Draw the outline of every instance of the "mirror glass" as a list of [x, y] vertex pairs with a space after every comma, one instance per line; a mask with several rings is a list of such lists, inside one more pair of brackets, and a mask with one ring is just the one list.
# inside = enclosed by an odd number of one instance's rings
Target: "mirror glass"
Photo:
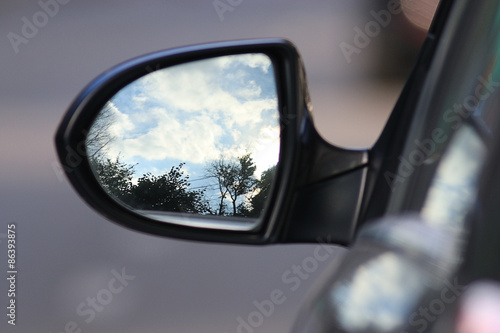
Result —
[[114, 95], [101, 110], [90, 129], [86, 141], [87, 155], [95, 176], [108, 194], [125, 207], [155, 220], [199, 227], [238, 230], [250, 229], [258, 223], [272, 186], [280, 148], [280, 127], [276, 83], [271, 59], [266, 54], [241, 54], [206, 59], [157, 70], [151, 69], [150, 73], [127, 85]]

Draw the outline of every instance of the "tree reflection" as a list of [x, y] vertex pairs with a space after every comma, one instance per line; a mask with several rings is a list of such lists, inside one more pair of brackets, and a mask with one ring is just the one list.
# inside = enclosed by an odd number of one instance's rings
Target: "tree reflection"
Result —
[[[123, 204], [136, 210], [175, 212], [206, 215], [252, 217], [259, 217], [268, 198], [274, 177], [276, 167], [274, 166], [264, 171], [258, 180], [254, 175], [256, 167], [250, 153], [233, 160], [221, 158], [211, 162], [207, 168], [207, 176], [215, 181], [218, 189], [217, 200], [209, 200], [206, 188], [198, 189], [192, 189], [189, 175], [183, 169], [184, 163], [171, 167], [169, 171], [159, 175], [155, 175], [149, 172], [134, 180], [135, 166], [121, 162], [119, 156], [114, 160], [97, 155], [88, 159], [103, 189], [112, 197]], [[226, 209], [229, 203], [230, 209]]]

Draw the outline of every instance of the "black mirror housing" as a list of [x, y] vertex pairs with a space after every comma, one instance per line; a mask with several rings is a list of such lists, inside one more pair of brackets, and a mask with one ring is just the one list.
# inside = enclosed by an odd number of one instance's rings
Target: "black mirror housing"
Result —
[[[206, 241], [241, 243], [268, 243], [273, 241], [284, 220], [283, 208], [288, 206], [290, 202], [296, 163], [299, 125], [302, 116], [305, 97], [307, 91], [300, 57], [292, 44], [282, 39], [259, 40], [228, 42], [191, 46], [149, 54], [123, 63], [102, 74], [87, 86], [71, 105], [60, 125], [56, 135], [56, 147], [63, 168], [71, 183], [86, 202], [109, 219], [124, 226], [138, 231], [177, 238]], [[120, 205], [107, 194], [96, 180], [89, 164], [85, 143], [91, 125], [104, 104], [119, 90], [131, 82], [149, 73], [172, 66], [193, 61], [229, 55], [245, 54], [246, 53], [262, 53], [271, 58], [274, 68], [279, 105], [281, 132], [281, 149], [274, 187], [268, 204], [259, 223], [251, 230], [244, 231], [200, 228], [156, 221], [131, 211]]]
[[[57, 152], [63, 168], [69, 180], [79, 194], [88, 204], [110, 220], [134, 230], [151, 234], [190, 240], [246, 244], [265, 244], [283, 242], [314, 242], [327, 235], [326, 240], [338, 244], [349, 244], [355, 236], [367, 173], [368, 152], [337, 148], [324, 141], [315, 130], [312, 120], [311, 105], [303, 64], [295, 47], [289, 41], [278, 39], [262, 39], [204, 44], [157, 52], [124, 62], [99, 76], [84, 89], [71, 105], [59, 126], [55, 140]], [[202, 226], [196, 221], [184, 224], [166, 220], [160, 222], [121, 204], [107, 193], [96, 178], [89, 161], [85, 144], [91, 126], [106, 103], [120, 90], [132, 82], [150, 73], [185, 63], [224, 56], [248, 54], [260, 53], [266, 55], [272, 62], [276, 84], [280, 127], [280, 151], [274, 182], [259, 222], [247, 229], [225, 228], [216, 223], [208, 227]]]

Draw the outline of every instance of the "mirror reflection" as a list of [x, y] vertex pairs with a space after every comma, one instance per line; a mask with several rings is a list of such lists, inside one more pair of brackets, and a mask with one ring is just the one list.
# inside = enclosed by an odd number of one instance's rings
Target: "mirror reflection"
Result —
[[125, 206], [142, 214], [164, 221], [189, 224], [173, 217], [191, 215], [216, 216], [220, 222], [222, 216], [231, 216], [255, 223], [262, 212], [272, 186], [279, 155], [280, 133], [277, 93], [272, 63], [269, 57], [263, 54], [245, 54], [219, 57], [187, 63], [152, 72], [124, 87], [103, 107], [88, 133], [86, 144], [89, 162], [102, 187], [116, 200]]

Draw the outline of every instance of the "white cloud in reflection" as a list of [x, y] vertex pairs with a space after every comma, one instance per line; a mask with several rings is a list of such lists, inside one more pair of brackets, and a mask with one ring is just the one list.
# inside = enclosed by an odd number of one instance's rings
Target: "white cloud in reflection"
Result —
[[126, 114], [121, 113], [115, 105], [111, 102], [107, 103], [112, 116], [113, 124], [110, 126], [109, 131], [111, 137], [116, 138], [122, 137], [129, 131], [133, 130], [135, 126], [130, 119], [130, 117]]
[[[149, 110], [148, 118], [143, 120], [147, 122], [154, 122], [156, 126], [144, 133], [133, 138], [123, 139], [120, 143], [120, 151], [121, 155], [128, 159], [138, 156], [145, 158], [147, 160], [162, 160], [166, 158], [173, 158], [183, 160], [187, 160], [194, 163], [201, 163], [208, 159], [218, 157], [218, 152], [215, 148], [217, 139], [223, 132], [222, 128], [206, 115], [200, 115], [195, 119], [187, 121], [183, 124], [179, 119], [164, 109], [156, 108]], [[196, 145], [191, 143], [196, 133], [204, 135], [196, 141]], [[189, 131], [184, 129], [189, 128]]]
[[269, 71], [270, 65], [270, 61], [268, 57], [262, 54], [246, 54], [241, 56], [235, 57], [220, 57], [216, 59], [219, 63], [221, 67], [227, 67], [233, 63], [238, 62], [247, 66], [251, 68], [260, 68], [266, 75]]
[[110, 133], [114, 138], [113, 145], [107, 149], [111, 158], [119, 154], [127, 163], [136, 163], [137, 159], [144, 161], [171, 160], [170, 165], [182, 162], [202, 164], [221, 156], [234, 157], [251, 152], [257, 165], [258, 173], [277, 163], [279, 152], [279, 121], [275, 81], [270, 59], [261, 53], [221, 57], [184, 64], [151, 73], [127, 86], [112, 98], [111, 105], [113, 112], [116, 116], [114, 125], [110, 129]]

